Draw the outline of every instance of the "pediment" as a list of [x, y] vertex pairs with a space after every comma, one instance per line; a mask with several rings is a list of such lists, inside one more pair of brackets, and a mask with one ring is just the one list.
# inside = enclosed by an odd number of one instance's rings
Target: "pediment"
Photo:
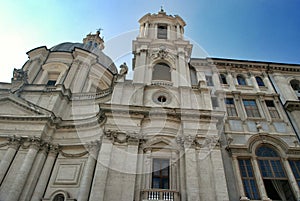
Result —
[[9, 96], [0, 99], [0, 116], [18, 116], [22, 117], [27, 116], [47, 116], [52, 115], [48, 111], [24, 100], [17, 97], [13, 97]]

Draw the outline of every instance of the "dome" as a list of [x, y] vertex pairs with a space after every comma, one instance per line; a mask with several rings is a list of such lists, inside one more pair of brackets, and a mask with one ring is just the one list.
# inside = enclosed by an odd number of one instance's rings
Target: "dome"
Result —
[[52, 52], [73, 52], [75, 48], [79, 48], [85, 50], [94, 54], [98, 56], [98, 62], [104, 66], [105, 66], [106, 69], [110, 70], [113, 74], [117, 74], [117, 69], [111, 58], [104, 54], [101, 49], [100, 49], [96, 46], [94, 46], [88, 43], [86, 44], [81, 43], [77, 43], [65, 42], [52, 47], [50, 50]]

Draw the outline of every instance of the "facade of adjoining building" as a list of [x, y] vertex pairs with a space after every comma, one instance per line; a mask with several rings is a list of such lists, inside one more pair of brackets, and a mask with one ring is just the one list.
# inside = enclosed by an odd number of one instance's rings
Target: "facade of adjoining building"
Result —
[[29, 59], [21, 69], [15, 69], [11, 83], [0, 83], [0, 201], [139, 201], [158, 200], [181, 201], [206, 201], [269, 200], [296, 201], [300, 199], [300, 148], [298, 139], [300, 120], [299, 104], [300, 90], [300, 65], [213, 58], [191, 58], [192, 44], [184, 38], [184, 28], [186, 24], [181, 17], [168, 15], [162, 10], [156, 14], [147, 14], [139, 20], [140, 28], [139, 34], [133, 42], [133, 80], [126, 79], [128, 68], [126, 64], [121, 65], [119, 71], [111, 59], [103, 53], [104, 42], [99, 33], [86, 35], [82, 43], [62, 43], [51, 48], [39, 47], [28, 52]]

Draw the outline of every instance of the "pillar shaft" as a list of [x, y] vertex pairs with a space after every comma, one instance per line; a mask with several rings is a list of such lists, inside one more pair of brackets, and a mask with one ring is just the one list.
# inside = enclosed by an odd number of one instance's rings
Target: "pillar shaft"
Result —
[[97, 144], [93, 146], [90, 146], [89, 149], [89, 154], [84, 170], [81, 181], [77, 200], [80, 201], [88, 201], [89, 196], [89, 192], [92, 184], [94, 171], [95, 165], [96, 163], [96, 159], [98, 155], [99, 149], [99, 145]]
[[57, 155], [57, 149], [52, 149], [48, 154], [46, 161], [44, 165], [35, 189], [31, 199], [31, 201], [40, 201], [42, 198], [47, 186], [48, 181], [52, 171], [53, 166], [55, 162]]
[[253, 157], [252, 159], [252, 163], [254, 171], [255, 178], [257, 182], [258, 188], [260, 192], [262, 200], [270, 200], [267, 195], [263, 181], [260, 171], [258, 163], [256, 157]]
[[29, 174], [33, 163], [37, 154], [39, 148], [38, 144], [34, 143], [35, 144], [30, 145], [29, 149], [25, 157], [23, 164], [21, 165], [20, 170], [16, 173], [15, 177], [16, 177], [15, 181], [12, 183], [11, 188], [11, 189], [8, 194], [8, 199], [6, 200], [18, 200], [21, 193], [26, 182], [26, 180]]
[[10, 145], [3, 158], [1, 161], [0, 166], [0, 184], [1, 184], [8, 170], [11, 163], [12, 162], [15, 155], [19, 147], [19, 143], [14, 143]]

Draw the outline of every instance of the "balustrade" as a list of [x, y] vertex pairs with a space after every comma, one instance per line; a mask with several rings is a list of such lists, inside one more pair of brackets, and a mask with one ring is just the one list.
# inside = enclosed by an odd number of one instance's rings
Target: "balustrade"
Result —
[[179, 192], [174, 190], [162, 189], [150, 189], [148, 190], [143, 190], [142, 193], [142, 199], [145, 200], [155, 200], [166, 201], [164, 200], [171, 201], [179, 201]]

